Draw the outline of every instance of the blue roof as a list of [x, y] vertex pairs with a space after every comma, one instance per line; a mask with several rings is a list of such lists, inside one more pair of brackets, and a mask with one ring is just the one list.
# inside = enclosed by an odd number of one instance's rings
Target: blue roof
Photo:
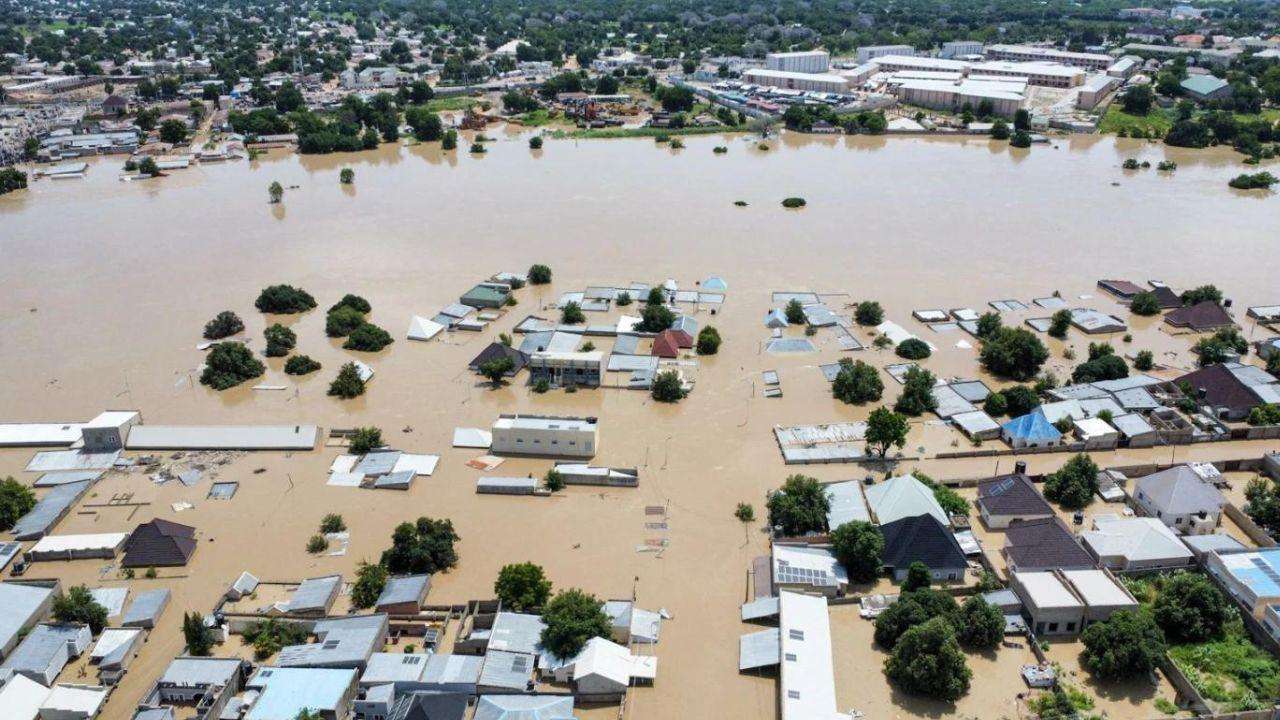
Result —
[[1211, 75], [1196, 75], [1187, 78], [1180, 83], [1181, 87], [1189, 91], [1202, 95], [1208, 95], [1230, 84], [1226, 81]]
[[1247, 553], [1229, 554], [1220, 556], [1223, 564], [1231, 575], [1239, 582], [1247, 587], [1258, 597], [1273, 597], [1280, 596], [1280, 548], [1269, 548]]
[[1002, 424], [1002, 428], [1012, 436], [1027, 440], [1057, 440], [1062, 437], [1061, 433], [1046, 419], [1042, 411], [1038, 408], [1032, 412]]

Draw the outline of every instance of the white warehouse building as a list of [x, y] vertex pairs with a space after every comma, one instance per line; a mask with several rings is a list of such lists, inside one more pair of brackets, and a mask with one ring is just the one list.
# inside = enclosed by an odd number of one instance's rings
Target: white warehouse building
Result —
[[1065, 64], [1097, 71], [1104, 71], [1116, 61], [1112, 56], [1104, 54], [1071, 52], [1033, 46], [996, 44], [986, 48], [985, 54], [989, 59], [1020, 62], [1049, 62]]
[[984, 101], [989, 101], [995, 114], [1008, 117], [1024, 106], [1026, 82], [1013, 81], [988, 81], [966, 80], [958, 82], [939, 80], [906, 80], [897, 86], [897, 96], [901, 103], [935, 109], [950, 110], [959, 110], [966, 104], [976, 107]]
[[872, 59], [890, 55], [911, 56], [915, 54], [915, 48], [909, 45], [882, 45], [878, 46], [867, 46], [856, 48], [856, 58], [859, 63], [865, 63]]
[[820, 50], [807, 51], [771, 53], [766, 55], [765, 64], [765, 69], [790, 72], [805, 73], [826, 73], [830, 66], [830, 56], [828, 52]]
[[744, 81], [750, 83], [763, 86], [802, 91], [837, 93], [848, 93], [849, 80], [841, 75], [803, 73], [763, 69], [750, 69], [743, 74]]
[[596, 418], [563, 417], [532, 415], [502, 415], [493, 423], [491, 452], [501, 455], [523, 455], [580, 458], [590, 458], [594, 456], [598, 445], [598, 423]]

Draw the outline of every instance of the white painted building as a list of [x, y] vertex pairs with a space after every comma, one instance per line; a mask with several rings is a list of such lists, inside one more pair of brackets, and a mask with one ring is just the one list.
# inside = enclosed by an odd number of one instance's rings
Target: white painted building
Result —
[[1022, 62], [1049, 62], [1070, 65], [1096, 71], [1104, 71], [1115, 61], [1111, 55], [1096, 53], [1081, 53], [1031, 46], [998, 44], [986, 47], [985, 54], [989, 59]]
[[84, 450], [91, 452], [110, 452], [123, 449], [131, 428], [142, 420], [139, 412], [133, 411], [107, 411], [100, 414], [84, 426], [81, 430]]
[[816, 92], [847, 93], [850, 81], [841, 75], [827, 74], [816, 74], [763, 69], [751, 69], [742, 74], [745, 82], [758, 85], [792, 90]]
[[598, 423], [596, 418], [561, 417], [532, 415], [503, 415], [491, 426], [492, 440], [491, 450], [494, 454], [589, 458], [594, 456], [598, 445]]
[[830, 56], [828, 52], [821, 50], [771, 53], [766, 55], [765, 69], [790, 72], [818, 74], [826, 73], [830, 66]]
[[911, 56], [915, 54], [915, 48], [909, 45], [882, 45], [878, 46], [866, 46], [857, 48], [856, 53], [856, 58], [859, 63], [865, 63], [872, 59], [884, 56], [891, 55]]
[[953, 58], [968, 55], [981, 55], [984, 49], [984, 44], [980, 41], [963, 40], [959, 41], [951, 41], [943, 43], [939, 53], [939, 57], [944, 58]]

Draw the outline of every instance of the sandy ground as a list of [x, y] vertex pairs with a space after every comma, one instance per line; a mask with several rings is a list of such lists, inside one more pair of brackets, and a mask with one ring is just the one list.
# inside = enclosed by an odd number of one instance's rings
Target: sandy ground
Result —
[[[499, 567], [527, 559], [542, 564], [557, 587], [582, 587], [602, 597], [636, 597], [641, 607], [667, 609], [656, 685], [633, 692], [627, 718], [776, 716], [776, 681], [737, 674], [738, 607], [747, 594], [747, 563], [767, 549], [761, 521], [746, 527], [731, 515], [737, 501], [753, 502], [762, 518], [764, 495], [797, 470], [829, 481], [880, 471], [851, 465], [784, 467], [771, 433], [774, 425], [863, 419], [869, 411], [834, 402], [817, 365], [842, 355], [824, 332], [813, 355], [771, 356], [761, 351], [771, 290], [809, 289], [881, 300], [891, 318], [940, 348], [924, 365], [940, 376], [982, 377], [966, 335], [934, 333], [909, 318], [912, 309], [974, 307], [1008, 296], [1027, 301], [1059, 291], [1073, 303], [1128, 315], [1093, 286], [1098, 277], [1160, 278], [1181, 288], [1216, 280], [1241, 307], [1278, 301], [1268, 258], [1280, 221], [1269, 201], [1224, 188], [1239, 163], [1225, 150], [1192, 155], [1134, 142], [1076, 138], [1024, 154], [979, 141], [783, 137], [766, 153], [740, 138], [687, 138], [685, 151], [656, 150], [651, 141], [551, 142], [535, 156], [520, 137], [503, 135], [483, 158], [419, 147], [315, 158], [274, 153], [261, 160], [195, 168], [156, 181], [118, 183], [119, 157], [94, 162], [85, 181], [35, 183], [30, 191], [0, 198], [5, 263], [0, 264], [0, 416], [7, 420], [83, 421], [104, 408], [139, 408], [151, 423], [317, 423], [327, 428], [376, 423], [397, 448], [442, 455], [438, 470], [405, 493], [327, 487], [326, 470], [338, 449], [245, 455], [216, 470], [219, 479], [241, 482], [234, 500], [207, 500], [208, 476], [197, 486], [155, 485], [142, 474], [112, 473], [85, 503], [131, 492], [139, 508], [74, 509], [57, 532], [126, 531], [155, 516], [197, 526], [201, 544], [190, 566], [128, 581], [101, 560], [37, 564], [28, 574], [73, 584], [172, 588], [175, 600], [107, 707], [104, 720], [122, 720], [180, 647], [183, 610], [208, 611], [241, 570], [285, 582], [335, 572], [351, 577], [359, 561], [378, 557], [396, 524], [422, 515], [451, 518], [461, 536], [459, 567], [435, 579], [433, 603], [489, 596]], [[686, 288], [714, 273], [730, 282], [729, 299], [720, 314], [697, 313], [726, 338], [720, 355], [701, 360], [695, 393], [678, 405], [659, 405], [642, 393], [610, 389], [534, 395], [521, 383], [494, 390], [465, 371], [470, 357], [524, 316], [587, 284], [676, 279]], [[469, 460], [481, 452], [449, 448], [454, 426], [487, 427], [500, 412], [594, 415], [603, 419], [599, 464], [640, 468], [638, 489], [571, 488], [551, 498], [476, 496]], [[236, 310], [259, 348], [267, 319], [251, 308], [258, 289], [273, 282], [295, 282], [315, 294], [321, 309], [284, 321], [298, 332], [300, 349], [326, 366], [312, 377], [293, 379], [272, 359], [263, 382], [289, 385], [288, 392], [210, 391], [192, 383], [201, 325], [221, 309]], [[1019, 653], [974, 659], [975, 693], [948, 711], [894, 696], [883, 682], [867, 623], [834, 610], [840, 706], [866, 709], [869, 717], [964, 714], [989, 718], [986, 702], [1010, 711]], [[520, 305], [481, 334], [456, 333], [423, 345], [402, 339], [411, 314], [430, 315], [492, 272], [524, 268], [547, 261], [557, 274], [551, 288], [520, 290]], [[347, 291], [365, 295], [397, 343], [364, 359], [378, 371], [365, 397], [346, 402], [325, 397], [327, 383], [350, 354], [323, 334], [323, 310]], [[1014, 458], [937, 461], [931, 455], [969, 445], [948, 428], [914, 422], [906, 454], [926, 458], [912, 464], [939, 478], [969, 478], [1012, 469]], [[1258, 456], [1274, 442], [1096, 453], [1099, 464]], [[1153, 348], [1171, 376], [1190, 364], [1189, 338], [1169, 336], [1156, 321], [1132, 319], [1134, 341], [1123, 349]], [[343, 513], [352, 534], [347, 555], [313, 557], [303, 547], [326, 512]], [[1120, 176], [1119, 161], [1131, 155], [1179, 161], [1177, 177]], [[28, 450], [0, 450], [0, 472], [30, 482]], [[510, 460], [495, 475], [543, 474], [548, 460]], [[761, 371], [780, 373], [785, 397], [762, 398]], [[668, 531], [645, 530], [647, 505], [667, 507]], [[282, 205], [268, 206], [265, 187], [274, 179], [289, 188]], [[1030, 457], [1032, 472], [1052, 471], [1066, 455]], [[898, 360], [891, 352], [870, 350], [855, 355], [880, 367]], [[788, 195], [805, 195], [810, 206], [796, 213], [776, 207]], [[1063, 376], [1071, 366], [1054, 341], [1052, 366]], [[1073, 331], [1068, 341], [1083, 359], [1090, 339]], [[654, 538], [670, 541], [661, 554], [635, 551]], [[356, 185], [339, 187], [337, 173], [354, 166]], [[1232, 237], [1230, 253], [1204, 239]], [[885, 374], [886, 402], [899, 387]], [[1029, 310], [1005, 321], [1048, 314]]]

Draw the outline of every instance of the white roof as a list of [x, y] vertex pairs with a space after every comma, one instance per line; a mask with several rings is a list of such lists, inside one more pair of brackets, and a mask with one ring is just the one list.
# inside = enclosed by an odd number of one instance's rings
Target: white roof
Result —
[[963, 61], [929, 57], [923, 57], [899, 55], [883, 55], [869, 60], [870, 63], [878, 65], [907, 65], [922, 68], [927, 68], [946, 71], [963, 71], [969, 64]]
[[87, 718], [95, 717], [107, 696], [107, 688], [94, 686], [68, 685], [55, 685], [42, 706], [42, 709], [78, 713], [84, 713]]
[[432, 338], [444, 330], [444, 326], [428, 318], [414, 315], [411, 319], [410, 325], [407, 332], [407, 339], [424, 341]]
[[1103, 570], [1066, 570], [1062, 573], [1089, 607], [1106, 607], [1131, 605], [1136, 606], [1137, 602], [1122, 586]]
[[836, 709], [830, 626], [826, 598], [784, 591], [779, 594], [780, 611], [781, 673], [781, 720], [830, 720], [841, 716]]
[[652, 679], [656, 677], [657, 658], [653, 656], [636, 656], [624, 647], [604, 638], [596, 637], [588, 641], [587, 645], [575, 659], [573, 676], [575, 681], [590, 675], [598, 675], [622, 685], [629, 685], [632, 678], [641, 678]]
[[105, 533], [99, 534], [50, 535], [44, 537], [31, 548], [29, 552], [40, 553], [93, 550], [118, 547], [127, 537], [127, 533]]
[[840, 75], [821, 73], [807, 73], [757, 68], [753, 68], [744, 73], [744, 78], [790, 79], [794, 80], [823, 81], [843, 84], [847, 84], [847, 78]]
[[50, 690], [23, 675], [14, 674], [0, 689], [0, 708], [4, 709], [5, 717], [11, 720], [33, 720], [37, 717], [39, 709], [45, 702], [50, 694]]
[[933, 491], [912, 475], [902, 475], [865, 489], [865, 494], [869, 505], [875, 516], [878, 523], [882, 525], [904, 518], [927, 514], [934, 516], [944, 526], [950, 526], [950, 519], [934, 497]]
[[1192, 554], [1167, 525], [1155, 518], [1145, 517], [1122, 518], [1113, 515], [1095, 517], [1094, 522], [1095, 529], [1081, 533], [1082, 541], [1099, 556], [1121, 556], [1131, 562], [1135, 561], [1191, 558]]
[[1032, 62], [986, 61], [972, 65], [971, 72], [980, 74], [984, 71], [995, 72], [1017, 72], [1031, 74], [1051, 76], [1073, 77], [1086, 73], [1082, 68], [1050, 63]]
[[1116, 434], [1116, 430], [1104, 420], [1095, 417], [1076, 420], [1074, 424], [1084, 438], [1088, 438], [1103, 437]]
[[774, 582], [785, 584], [804, 582], [816, 586], [848, 584], [847, 570], [836, 560], [834, 553], [830, 548], [806, 545], [794, 545], [782, 543], [777, 543], [772, 545], [772, 557]]
[[142, 631], [141, 629], [129, 628], [105, 628], [91, 652], [91, 658], [99, 660], [108, 656], [118, 650], [131, 644]]
[[1081, 602], [1071, 591], [1054, 573], [1045, 571], [1035, 572], [1015, 572], [1014, 576], [1017, 580], [1019, 585], [1027, 595], [1026, 600], [1040, 609], [1054, 608], [1079, 608], [1083, 607]]
[[493, 429], [508, 429], [519, 428], [577, 430], [594, 432], [597, 424], [582, 418], [531, 416], [518, 416], [500, 417], [493, 424]]
[[86, 427], [116, 427], [134, 420], [138, 417], [139, 413], [136, 411], [106, 411], [101, 413], [86, 424]]
[[0, 423], [0, 446], [47, 445], [69, 445], [81, 439], [82, 423]]

